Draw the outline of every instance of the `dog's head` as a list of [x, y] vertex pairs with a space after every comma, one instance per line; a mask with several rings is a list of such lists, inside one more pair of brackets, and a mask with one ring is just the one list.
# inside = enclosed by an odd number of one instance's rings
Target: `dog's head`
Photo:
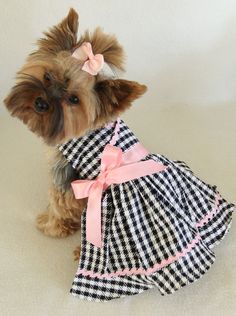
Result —
[[26, 63], [18, 73], [16, 79], [16, 84], [4, 101], [11, 114], [21, 120], [35, 133], [43, 138], [47, 144], [55, 145], [71, 138], [81, 136], [89, 130], [98, 128], [116, 117], [131, 105], [131, 102], [140, 96], [146, 91], [146, 87], [135, 82], [118, 79], [106, 78], [100, 74], [92, 75], [82, 69], [84, 62], [72, 57], [72, 53], [85, 42], [91, 43], [94, 54], [102, 54], [106, 63], [112, 68], [123, 70], [124, 53], [122, 48], [114, 36], [104, 34], [98, 27], [92, 35], [88, 31], [77, 41], [78, 21], [78, 15], [72, 8], [65, 19], [45, 33], [45, 37], [37, 41], [38, 49], [28, 56]]

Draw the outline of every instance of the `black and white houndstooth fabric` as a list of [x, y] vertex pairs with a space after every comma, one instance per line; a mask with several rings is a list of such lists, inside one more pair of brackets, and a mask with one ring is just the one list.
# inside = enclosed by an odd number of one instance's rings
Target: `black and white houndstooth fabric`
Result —
[[[144, 160], [152, 159], [163, 164], [168, 167], [164, 171], [120, 184], [112, 185], [102, 194], [102, 231], [103, 245], [100, 249], [86, 241], [86, 208], [83, 212], [82, 217], [81, 255], [78, 269], [70, 293], [81, 298], [96, 301], [105, 301], [117, 298], [140, 293], [145, 290], [157, 287], [162, 295], [172, 293], [184, 286], [200, 278], [211, 266], [215, 258], [212, 248], [221, 241], [230, 227], [234, 205], [226, 202], [218, 193], [216, 187], [209, 185], [198, 179], [184, 162], [178, 161], [172, 161], [161, 155], [149, 154]], [[105, 145], [114, 140], [114, 131], [119, 123], [119, 128], [115, 145], [125, 152], [133, 146], [138, 140], [122, 120], [90, 133], [82, 138], [72, 140], [62, 145], [59, 149], [66, 158], [79, 173], [81, 179], [95, 179], [100, 171], [100, 157]]]

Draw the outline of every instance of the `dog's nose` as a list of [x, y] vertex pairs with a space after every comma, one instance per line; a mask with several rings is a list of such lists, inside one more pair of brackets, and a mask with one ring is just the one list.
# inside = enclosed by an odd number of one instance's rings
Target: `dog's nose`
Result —
[[60, 99], [62, 97], [63, 93], [65, 90], [64, 85], [61, 83], [57, 81], [55, 82], [49, 87], [48, 91], [51, 98]]

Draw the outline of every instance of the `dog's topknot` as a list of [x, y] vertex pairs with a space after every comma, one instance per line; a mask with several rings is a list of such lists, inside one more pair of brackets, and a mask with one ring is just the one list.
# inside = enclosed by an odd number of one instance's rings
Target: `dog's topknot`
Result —
[[84, 35], [80, 38], [78, 45], [79, 46], [84, 42], [90, 42], [93, 48], [93, 52], [96, 54], [102, 54], [104, 57], [105, 62], [112, 68], [114, 67], [122, 71], [124, 71], [124, 64], [125, 56], [123, 48], [117, 40], [115, 36], [113, 35], [108, 34], [104, 33], [100, 27], [97, 27], [93, 33], [92, 33], [87, 30]]
[[77, 45], [77, 35], [79, 23], [79, 17], [77, 12], [72, 8], [71, 8], [68, 14], [59, 24], [54, 26], [48, 31], [44, 33], [45, 37], [38, 40], [37, 43], [40, 49], [39, 52], [41, 53], [43, 52], [47, 54], [52, 54], [54, 55], [61, 51], [66, 50], [70, 50]]

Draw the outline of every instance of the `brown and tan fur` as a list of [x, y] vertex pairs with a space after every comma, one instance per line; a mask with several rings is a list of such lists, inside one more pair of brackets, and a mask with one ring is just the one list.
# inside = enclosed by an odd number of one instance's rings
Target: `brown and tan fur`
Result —
[[[86, 204], [86, 200], [75, 200], [74, 196], [69, 184], [75, 178], [76, 174], [54, 146], [76, 137], [84, 136], [87, 132], [103, 126], [118, 116], [130, 106], [132, 102], [146, 91], [146, 87], [136, 82], [127, 80], [106, 78], [101, 75], [93, 76], [81, 70], [82, 63], [71, 56], [74, 49], [86, 41], [91, 43], [94, 54], [103, 54], [105, 62], [111, 67], [122, 71], [124, 67], [124, 56], [123, 49], [114, 36], [105, 34], [99, 27], [92, 35], [87, 31], [81, 38], [77, 40], [78, 22], [78, 14], [71, 8], [66, 18], [60, 23], [44, 33], [45, 37], [37, 41], [38, 49], [28, 56], [26, 63], [17, 74], [16, 83], [5, 100], [5, 104], [12, 116], [16, 116], [26, 124], [31, 131], [43, 138], [44, 141], [54, 152], [50, 165], [51, 171], [51, 183], [48, 209], [37, 217], [37, 227], [45, 234], [56, 237], [64, 237], [72, 234], [79, 229], [81, 212]], [[75, 259], [79, 258], [79, 248], [75, 250]], [[40, 108], [35, 104], [40, 102]], [[75, 97], [78, 102], [74, 103]]]

